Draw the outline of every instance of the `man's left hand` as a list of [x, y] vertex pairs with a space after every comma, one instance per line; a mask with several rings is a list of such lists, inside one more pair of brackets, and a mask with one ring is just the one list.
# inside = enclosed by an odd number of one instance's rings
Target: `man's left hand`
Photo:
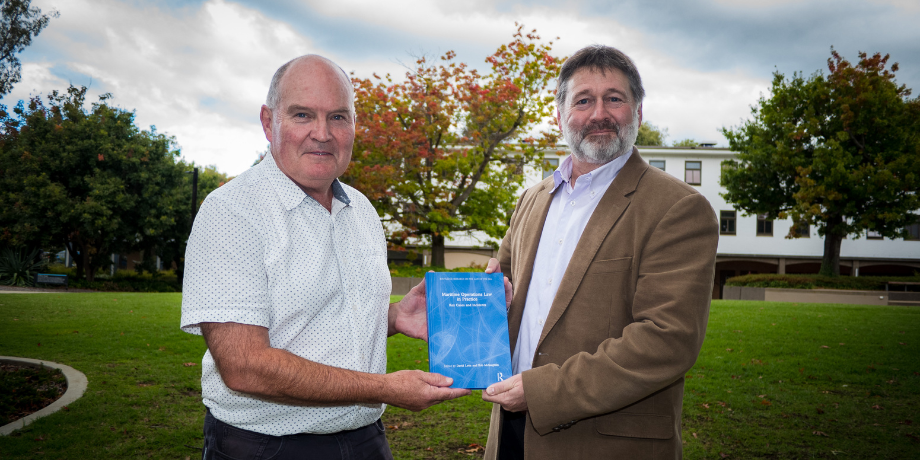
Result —
[[528, 408], [523, 389], [523, 382], [521, 374], [517, 374], [506, 380], [495, 383], [482, 392], [482, 399], [486, 401], [500, 404], [503, 409], [510, 412], [515, 412], [526, 411]]

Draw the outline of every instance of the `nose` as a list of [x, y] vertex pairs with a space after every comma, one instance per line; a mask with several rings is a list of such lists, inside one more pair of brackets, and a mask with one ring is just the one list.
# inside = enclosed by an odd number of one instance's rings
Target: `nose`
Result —
[[314, 128], [311, 132], [311, 138], [316, 141], [321, 143], [328, 142], [331, 138], [331, 134], [329, 128], [329, 124], [327, 120], [323, 117], [318, 117], [314, 125]]
[[608, 121], [612, 118], [607, 106], [603, 103], [599, 103], [594, 105], [594, 107], [591, 111], [590, 116], [590, 121]]

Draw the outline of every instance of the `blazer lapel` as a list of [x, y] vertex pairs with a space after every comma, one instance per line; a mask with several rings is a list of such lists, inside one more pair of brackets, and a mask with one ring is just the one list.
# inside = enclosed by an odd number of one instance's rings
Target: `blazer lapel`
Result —
[[547, 317], [537, 348], [541, 346], [545, 338], [567, 309], [588, 268], [606, 236], [610, 232], [630, 203], [630, 195], [635, 191], [640, 179], [648, 167], [634, 146], [632, 154], [609, 187], [586, 225], [568, 265]]
[[528, 290], [533, 271], [533, 267], [543, 228], [554, 194], [549, 193], [554, 183], [550, 180], [544, 184], [543, 188], [536, 193], [533, 204], [529, 209], [529, 215], [522, 218], [523, 228], [519, 234], [523, 235], [520, 252], [512, 255], [522, 261], [522, 271], [520, 276], [516, 278], [515, 293], [508, 313], [509, 335], [512, 355], [516, 345]]

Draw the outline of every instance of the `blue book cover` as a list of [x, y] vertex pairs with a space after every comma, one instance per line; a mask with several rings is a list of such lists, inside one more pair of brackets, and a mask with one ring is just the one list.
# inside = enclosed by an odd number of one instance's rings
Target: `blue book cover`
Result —
[[452, 388], [483, 389], [494, 383], [511, 377], [511, 359], [505, 295], [502, 274], [446, 272], [428, 272], [426, 276], [426, 290], [430, 371], [454, 378]]

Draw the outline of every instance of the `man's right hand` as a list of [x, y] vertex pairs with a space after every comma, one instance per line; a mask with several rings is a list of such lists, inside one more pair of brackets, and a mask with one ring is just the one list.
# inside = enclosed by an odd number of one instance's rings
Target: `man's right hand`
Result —
[[429, 373], [418, 370], [404, 370], [385, 375], [389, 387], [386, 399], [388, 404], [417, 412], [439, 403], [471, 394], [469, 389], [448, 388], [454, 381], [450, 378], [434, 373]]

